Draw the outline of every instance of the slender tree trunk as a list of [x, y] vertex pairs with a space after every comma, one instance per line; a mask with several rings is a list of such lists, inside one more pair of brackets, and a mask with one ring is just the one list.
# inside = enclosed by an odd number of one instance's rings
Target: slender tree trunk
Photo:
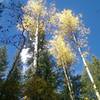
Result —
[[74, 34], [73, 36], [74, 40], [77, 45], [78, 49], [79, 52], [84, 65], [87, 73], [91, 82], [93, 87], [98, 100], [100, 100], [100, 95], [98, 91], [95, 83], [91, 73], [89, 69], [85, 59], [83, 55], [80, 47], [78, 46], [76, 37], [75, 36]]
[[73, 85], [71, 81], [71, 80], [70, 76], [66, 67], [65, 68], [68, 78], [70, 84], [71, 90], [73, 97], [74, 99], [75, 97], [74, 96]]
[[35, 36], [34, 47], [34, 52], [33, 61], [34, 59], [33, 64], [33, 69], [32, 67], [33, 75], [36, 71], [37, 67], [37, 63], [38, 51], [38, 41], [39, 35], [38, 37], [39, 33], [39, 18], [37, 18], [37, 22], [36, 25], [37, 23], [36, 28]]
[[67, 85], [70, 93], [70, 99], [73, 100], [74, 100], [71, 88], [70, 84], [67, 73], [66, 72], [65, 66], [63, 66], [63, 69], [65, 77], [67, 81]]

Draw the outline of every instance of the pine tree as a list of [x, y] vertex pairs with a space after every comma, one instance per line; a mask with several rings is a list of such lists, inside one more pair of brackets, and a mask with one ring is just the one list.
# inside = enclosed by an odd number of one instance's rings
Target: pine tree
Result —
[[18, 99], [20, 96], [21, 91], [20, 88], [21, 88], [20, 85], [21, 87], [20, 83], [21, 79], [20, 81], [21, 77], [20, 75], [21, 75], [20, 69], [21, 65], [20, 60], [18, 60], [15, 66], [16, 66], [12, 73], [11, 73], [10, 77], [5, 79], [4, 83], [2, 85], [0, 97], [1, 100], [8, 100], [9, 97], [9, 100], [18, 100]]
[[[49, 56], [50, 56], [50, 55], [46, 46], [46, 42], [47, 43], [45, 39], [45, 34], [41, 34], [39, 37], [39, 41], [38, 50], [39, 48], [38, 57], [38, 65], [37, 70], [34, 76], [33, 73], [31, 69], [31, 67], [27, 72], [27, 74], [24, 89], [25, 87], [25, 92], [24, 96], [25, 94], [24, 99], [25, 97], [28, 98], [32, 98], [30, 99], [35, 98], [36, 100], [40, 99], [45, 100], [45, 99], [47, 100], [51, 99], [56, 100], [60, 98], [58, 98], [59, 94], [56, 93], [56, 88], [57, 90], [56, 85], [57, 85], [56, 80], [56, 74], [54, 73], [52, 73], [53, 67], [52, 69], [52, 64], [51, 64]], [[29, 93], [31, 92], [32, 94]], [[49, 95], [49, 99], [48, 97]]]

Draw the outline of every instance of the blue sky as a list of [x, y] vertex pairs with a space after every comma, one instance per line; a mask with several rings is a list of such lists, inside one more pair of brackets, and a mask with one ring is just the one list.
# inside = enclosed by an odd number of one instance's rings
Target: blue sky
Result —
[[[64, 8], [68, 9], [72, 9], [74, 13], [79, 14], [80, 12], [83, 16], [83, 20], [85, 25], [90, 28], [91, 31], [89, 37], [89, 42], [90, 54], [92, 54], [98, 57], [99, 59], [100, 57], [100, 47], [99, 42], [100, 38], [99, 40], [100, 36], [100, 27], [99, 29], [100, 23], [100, 8], [99, 3], [100, 5], [100, 0], [92, 1], [94, 0], [55, 0], [57, 8], [60, 10], [63, 10]], [[10, 57], [9, 55], [10, 59], [8, 60], [12, 60], [13, 58], [14, 53], [15, 51], [14, 47], [10, 46], [9, 45], [10, 50], [9, 48], [10, 55], [9, 53]], [[76, 69], [77, 73], [81, 71], [82, 70], [82, 66], [80, 64]], [[52, 2], [54, 0], [47, 0], [48, 2]], [[8, 0], [4, 0], [6, 1]]]
[[[90, 28], [91, 31], [89, 37], [89, 42], [90, 54], [96, 55], [99, 59], [100, 57], [100, 0], [54, 0], [56, 1], [56, 5], [58, 9], [63, 10], [65, 8], [69, 9], [68, 8], [73, 10], [73, 12], [77, 13], [75, 14], [81, 13], [83, 16], [83, 20], [86, 26]], [[48, 0], [51, 1], [53, 0]]]

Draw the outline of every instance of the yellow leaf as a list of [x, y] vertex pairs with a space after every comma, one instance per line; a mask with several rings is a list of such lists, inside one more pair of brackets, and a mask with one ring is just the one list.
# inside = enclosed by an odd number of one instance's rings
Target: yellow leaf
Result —
[[66, 45], [64, 41], [63, 36], [59, 35], [58, 37], [57, 35], [57, 38], [51, 41], [51, 43], [52, 47], [50, 51], [52, 55], [53, 54], [57, 60], [57, 64], [60, 66], [63, 66], [63, 64], [68, 65], [70, 65], [74, 60], [74, 55], [71, 50], [68, 44]]
[[78, 29], [79, 23], [79, 18], [73, 15], [72, 11], [68, 9], [69, 10], [64, 10], [60, 13], [58, 15], [60, 19], [60, 30], [63, 30], [65, 34], [68, 33], [70, 33], [76, 31], [77, 27]]

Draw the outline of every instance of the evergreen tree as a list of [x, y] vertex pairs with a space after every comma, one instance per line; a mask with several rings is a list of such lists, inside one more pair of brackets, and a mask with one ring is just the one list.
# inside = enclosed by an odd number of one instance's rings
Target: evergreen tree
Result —
[[2, 85], [0, 97], [1, 100], [9, 100], [7, 99], [12, 100], [18, 100], [20, 96], [21, 91], [20, 88], [21, 88], [20, 85], [21, 87], [20, 83], [21, 79], [20, 81], [21, 77], [21, 74], [20, 69], [21, 65], [20, 60], [18, 60], [15, 66], [16, 66], [12, 73], [11, 73], [10, 77], [5, 79], [4, 83]]
[[[52, 100], [50, 99], [54, 100], [58, 100], [59, 94], [58, 95], [56, 91], [57, 87], [56, 78], [57, 75], [54, 73], [52, 73], [53, 69], [52, 64], [51, 64], [49, 56], [50, 56], [50, 55], [46, 46], [45, 34], [41, 34], [39, 37], [39, 41], [38, 50], [39, 48], [38, 57], [38, 63], [37, 63], [38, 65], [36, 73], [35, 72], [34, 76], [32, 71], [30, 67], [29, 70], [28, 69], [24, 88], [25, 90], [24, 99], [25, 97], [28, 98], [32, 99], [34, 98], [36, 100], [50, 100], [48, 99]], [[49, 95], [49, 99], [48, 97]]]

